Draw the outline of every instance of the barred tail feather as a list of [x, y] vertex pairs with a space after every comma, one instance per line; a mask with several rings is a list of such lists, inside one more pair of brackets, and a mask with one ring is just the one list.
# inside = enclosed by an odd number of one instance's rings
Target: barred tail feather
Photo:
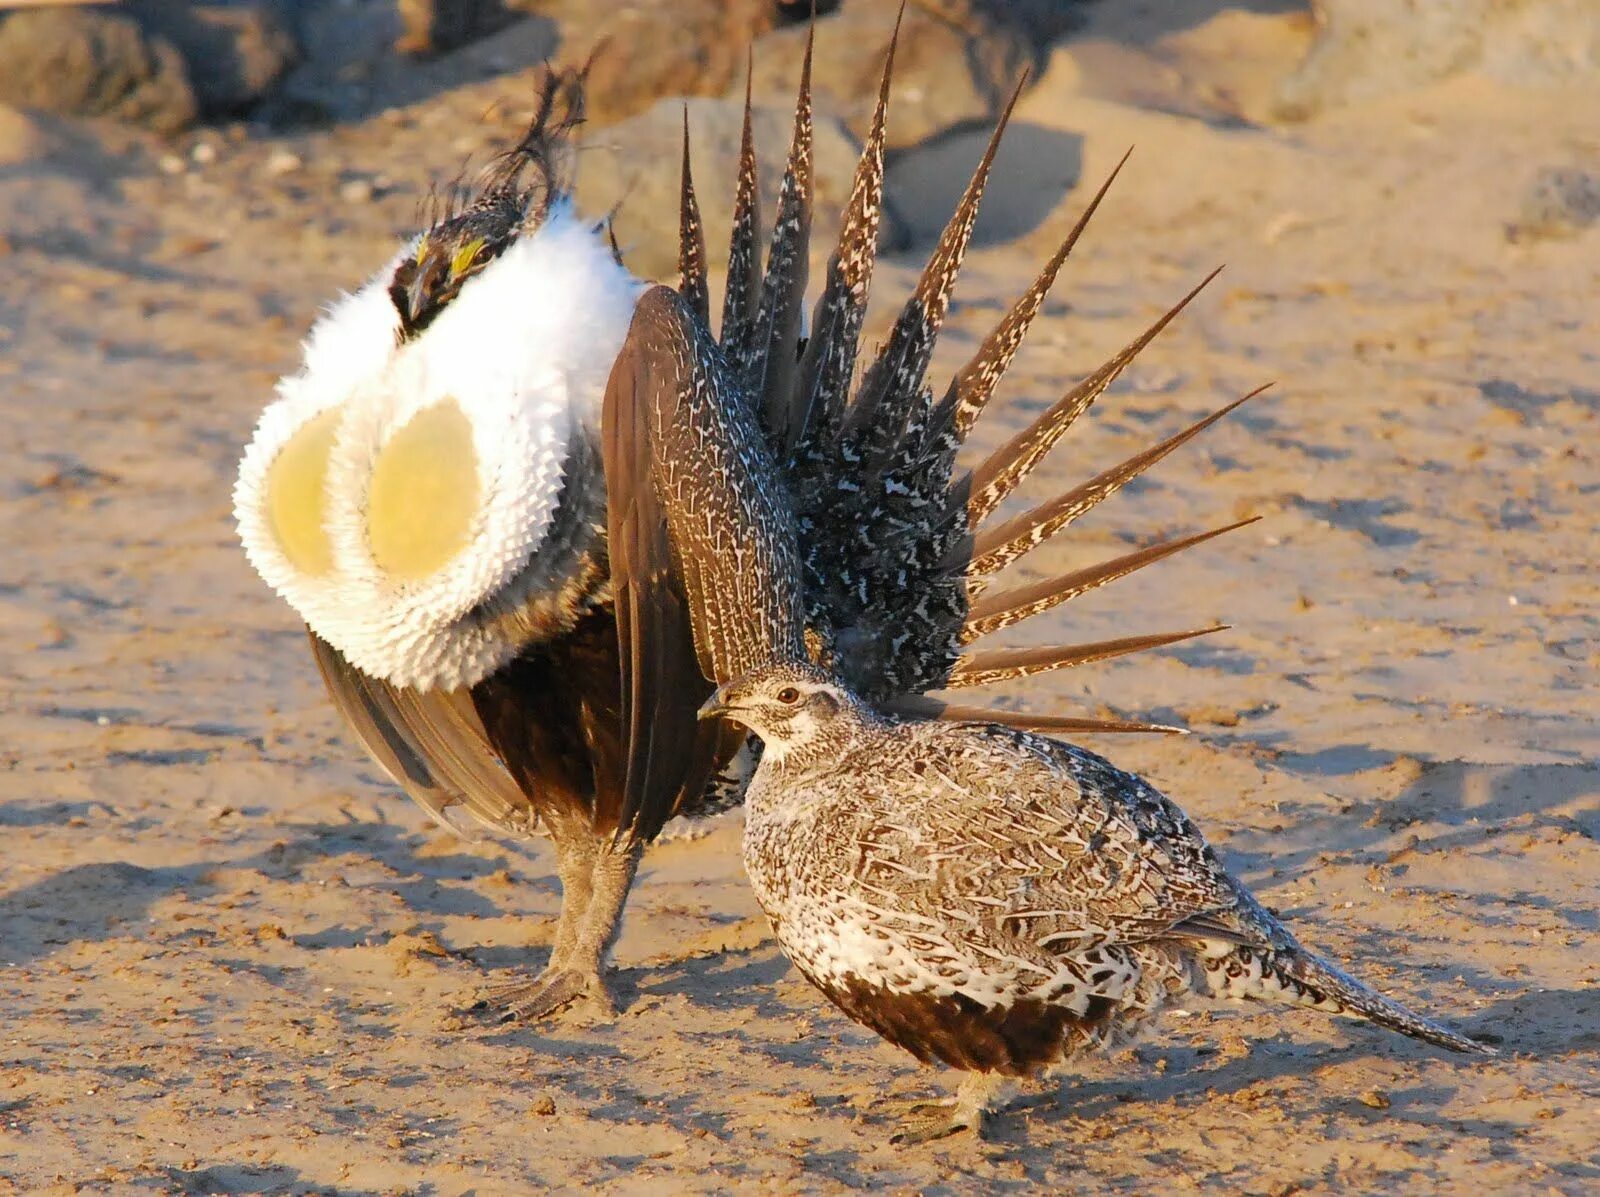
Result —
[[1121, 490], [1126, 484], [1251, 399], [1269, 389], [1267, 383], [1167, 439], [1102, 472], [1094, 478], [1002, 524], [983, 530], [972, 544], [972, 560], [967, 569], [969, 576], [983, 576], [999, 571], [1069, 526], [1072, 522]]
[[798, 387], [785, 446], [798, 460], [810, 463], [842, 424], [875, 264], [882, 209], [887, 108], [899, 31], [898, 19], [887, 52], [870, 130], [856, 169], [835, 252], [830, 259], [824, 288], [814, 312], [812, 334], [801, 357]]
[[798, 363], [796, 351], [803, 319], [803, 302], [808, 278], [810, 233], [812, 217], [812, 148], [813, 140], [811, 82], [815, 25], [808, 34], [796, 107], [791, 146], [781, 187], [758, 309], [751, 354], [746, 362], [745, 388], [757, 403], [770, 442], [777, 448], [788, 441]]
[[981, 708], [947, 703], [940, 699], [923, 694], [902, 696], [882, 703], [881, 708], [888, 713], [906, 718], [929, 719], [965, 723], [992, 723], [1030, 731], [1078, 733], [1155, 733], [1173, 735], [1188, 735], [1187, 729], [1177, 726], [1138, 721], [1066, 716], [992, 708]]
[[1069, 233], [1026, 292], [1015, 303], [969, 361], [958, 371], [930, 424], [930, 439], [939, 435], [947, 424], [952, 428], [956, 444], [960, 444], [985, 409], [1030, 328], [1057, 277], [1110, 188], [1131, 155], [1130, 149], [1112, 170]]
[[977, 650], [965, 652], [958, 658], [946, 684], [949, 689], [992, 684], [1028, 677], [1039, 673], [1106, 660], [1227, 630], [1228, 624], [1173, 633], [1154, 634], [1075, 644]]
[[1275, 952], [1230, 945], [1224, 954], [1203, 958], [1204, 973], [1211, 996], [1243, 1000], [1275, 1001], [1337, 1013], [1353, 1014], [1415, 1039], [1458, 1052], [1493, 1055], [1495, 1049], [1442, 1026], [1385, 997], [1326, 960], [1302, 949]]
[[757, 163], [754, 144], [752, 95], [753, 55], [748, 66], [729, 256], [719, 343], [729, 361], [741, 367], [750, 348], [760, 287], [760, 265], [759, 254], [760, 226]]
[[902, 438], [915, 406], [924, 396], [923, 382], [931, 355], [948, 311], [950, 298], [968, 248], [995, 156], [1022, 88], [1020, 83], [1002, 114], [956, 208], [945, 227], [911, 297], [906, 302], [886, 344], [866, 372], [846, 421], [846, 433], [866, 441], [868, 465], [880, 467]]
[[683, 136], [680, 207], [680, 247], [679, 251], [680, 291], [699, 320], [709, 328], [709, 295], [707, 261], [703, 225], [693, 182], [687, 104], [683, 111]]
[[1156, 544], [1095, 565], [1037, 582], [984, 596], [972, 604], [961, 634], [962, 643], [967, 643], [1041, 613], [1089, 591], [1128, 575], [1157, 561], [1226, 533], [1257, 522], [1260, 517], [1253, 517], [1212, 530]]
[[1014, 489], [1031, 472], [1071, 426], [1140, 353], [1221, 272], [1218, 267], [1125, 348], [1059, 400], [1035, 422], [989, 456], [973, 471], [968, 502], [968, 519], [975, 525], [987, 517]]

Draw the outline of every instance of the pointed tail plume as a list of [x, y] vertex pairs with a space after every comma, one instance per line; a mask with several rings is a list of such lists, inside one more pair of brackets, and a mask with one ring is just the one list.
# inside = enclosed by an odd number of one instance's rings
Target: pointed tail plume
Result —
[[1242, 946], [1206, 963], [1207, 977], [1214, 996], [1254, 1000], [1282, 1001], [1338, 1013], [1354, 1014], [1412, 1038], [1457, 1052], [1490, 1055], [1497, 1054], [1493, 1048], [1450, 1030], [1385, 997], [1326, 960], [1300, 948], [1275, 953]]

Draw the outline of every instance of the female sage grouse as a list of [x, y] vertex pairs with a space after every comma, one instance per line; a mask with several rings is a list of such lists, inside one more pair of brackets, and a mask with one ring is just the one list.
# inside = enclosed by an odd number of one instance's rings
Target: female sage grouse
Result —
[[[532, 127], [456, 211], [445, 213], [311, 330], [300, 371], [282, 381], [244, 457], [234, 499], [241, 538], [254, 567], [308, 624], [313, 652], [337, 706], [376, 759], [427, 811], [449, 826], [460, 811], [502, 833], [552, 836], [564, 898], [549, 966], [539, 979], [492, 993], [491, 1008], [536, 1018], [584, 994], [607, 1003], [600, 972], [643, 846], [671, 816], [703, 814], [737, 801], [754, 759], [743, 734], [694, 720], [713, 685], [802, 650], [839, 668], [858, 691], [888, 705], [934, 688], [985, 683], [1170, 643], [1194, 632], [1022, 650], [972, 650], [971, 642], [1214, 535], [1179, 538], [1031, 585], [980, 594], [983, 578], [1018, 558], [1220, 416], [1222, 412], [1028, 512], [975, 532], [1177, 308], [971, 471], [955, 471], [954, 455], [990, 398], [1089, 214], [945, 391], [936, 396], [924, 379], [995, 151], [992, 144], [886, 342], [852, 389], [878, 234], [891, 45], [874, 120], [810, 329], [802, 334], [811, 213], [809, 54], [765, 269], [761, 269], [748, 98], [720, 335], [712, 335], [704, 240], [684, 146], [680, 287], [645, 287], [623, 268], [603, 232], [577, 220], [569, 201], [569, 135], [582, 114], [582, 72], [550, 73]], [[1029, 725], [1137, 731], [1145, 726], [1058, 718]]]
[[815, 665], [779, 663], [722, 686], [702, 708], [702, 718], [723, 715], [751, 729], [766, 746], [746, 799], [744, 860], [756, 894], [790, 960], [841, 1010], [926, 1063], [936, 1060], [968, 1072], [953, 1101], [914, 1107], [900, 1138], [915, 1141], [981, 1127], [1008, 1078], [1039, 1073], [1088, 1050], [1122, 1043], [1184, 994], [1276, 1001], [1359, 1015], [1407, 1035], [1457, 1051], [1488, 1052], [1488, 1048], [1411, 1013], [1308, 951], [1229, 874], [1183, 811], [1148, 784], [1082, 749], [1037, 734], [992, 724], [885, 718]]

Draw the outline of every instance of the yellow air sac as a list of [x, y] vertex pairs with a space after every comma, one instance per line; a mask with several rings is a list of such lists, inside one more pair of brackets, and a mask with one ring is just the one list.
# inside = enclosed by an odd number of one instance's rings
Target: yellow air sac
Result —
[[282, 553], [296, 569], [310, 576], [325, 575], [333, 566], [332, 549], [325, 530], [326, 478], [329, 459], [341, 413], [337, 407], [317, 415], [289, 439], [270, 466], [266, 478], [266, 500], [269, 525]]
[[368, 535], [374, 562], [390, 577], [403, 580], [428, 577], [453, 559], [466, 546], [478, 502], [477, 461], [470, 422], [455, 401], [449, 400], [418, 413], [390, 439], [374, 463], [368, 500]]

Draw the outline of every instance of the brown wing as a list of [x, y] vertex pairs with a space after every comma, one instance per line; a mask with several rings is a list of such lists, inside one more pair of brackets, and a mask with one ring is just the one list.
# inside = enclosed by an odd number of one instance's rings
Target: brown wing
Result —
[[697, 722], [696, 709], [717, 685], [773, 659], [793, 659], [804, 651], [795, 530], [772, 463], [704, 325], [680, 295], [659, 286], [643, 296], [609, 382], [603, 416], [609, 547], [622, 673], [627, 765], [621, 829], [637, 836], [651, 837], [684, 797], [699, 795], [715, 766], [739, 741], [737, 731]]
[[471, 834], [450, 812], [459, 807], [485, 826], [523, 836], [533, 835], [536, 819], [532, 804], [502, 765], [491, 744], [467, 690], [422, 692], [395, 686], [360, 672], [329, 644], [311, 632], [313, 654], [331, 699], [377, 763], [437, 822], [461, 834]]

